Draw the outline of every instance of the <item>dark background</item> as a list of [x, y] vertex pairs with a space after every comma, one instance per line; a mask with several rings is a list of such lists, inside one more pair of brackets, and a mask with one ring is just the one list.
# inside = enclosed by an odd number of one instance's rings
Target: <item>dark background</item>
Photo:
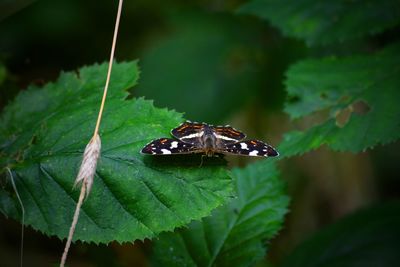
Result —
[[[142, 74], [138, 85], [131, 90], [132, 96], [144, 96], [155, 101], [155, 105], [184, 112], [187, 119], [215, 124], [231, 124], [252, 136], [276, 145], [281, 141], [282, 134], [290, 130], [307, 128], [319, 118], [292, 122], [282, 111], [286, 96], [284, 88], [284, 73], [288, 66], [301, 58], [322, 56], [333, 47], [317, 47], [309, 48], [301, 41], [283, 37], [278, 30], [256, 17], [236, 14], [235, 10], [245, 1], [229, 1], [139, 0], [124, 2], [116, 53], [117, 61], [138, 59]], [[0, 7], [0, 110], [18, 93], [32, 83], [40, 85], [56, 79], [60, 72], [74, 70], [84, 65], [107, 61], [109, 56], [118, 1], [43, 0], [45, 1], [1, 1]], [[302, 241], [319, 229], [355, 210], [370, 204], [398, 198], [400, 194], [398, 168], [400, 143], [397, 142], [358, 154], [346, 153], [334, 153], [325, 148], [280, 163], [283, 176], [288, 185], [288, 192], [292, 199], [284, 228], [272, 242], [267, 258], [273, 263], [278, 263]], [[147, 266], [151, 242], [146, 243], [97, 245], [80, 243], [73, 245], [68, 261], [70, 266]], [[41, 234], [28, 227], [25, 233], [24, 261], [26, 266], [49, 266], [58, 264], [65, 242]], [[19, 262], [20, 224], [0, 215], [0, 266], [17, 266]], [[399, 29], [395, 28], [378, 36], [334, 47], [337, 55], [349, 55], [355, 50], [375, 50], [390, 40], [399, 39]], [[231, 159], [230, 166], [242, 166], [248, 163], [242, 159]]]

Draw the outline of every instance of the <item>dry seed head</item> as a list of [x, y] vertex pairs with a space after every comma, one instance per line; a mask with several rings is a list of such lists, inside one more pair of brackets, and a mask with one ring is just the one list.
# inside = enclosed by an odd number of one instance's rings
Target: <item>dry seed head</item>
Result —
[[96, 171], [97, 162], [100, 155], [101, 145], [101, 139], [97, 133], [90, 141], [87, 145], [85, 149], [82, 162], [80, 168], [79, 172], [75, 181], [75, 186], [82, 182], [86, 189], [86, 197], [89, 195], [93, 182], [94, 175]]

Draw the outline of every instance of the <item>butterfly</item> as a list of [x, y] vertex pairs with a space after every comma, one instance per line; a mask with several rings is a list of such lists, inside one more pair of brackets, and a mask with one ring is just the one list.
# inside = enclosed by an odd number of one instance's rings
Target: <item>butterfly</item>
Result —
[[175, 138], [162, 138], [154, 140], [149, 143], [142, 148], [141, 153], [145, 154], [156, 155], [186, 154], [195, 153], [203, 153], [207, 156], [211, 157], [215, 154], [231, 154], [248, 156], [267, 157], [274, 157], [280, 154], [271, 146], [261, 141], [255, 140], [242, 140], [246, 138], [245, 134], [228, 125], [224, 126], [215, 126], [204, 123], [186, 121], [177, 127], [171, 130], [171, 135]]

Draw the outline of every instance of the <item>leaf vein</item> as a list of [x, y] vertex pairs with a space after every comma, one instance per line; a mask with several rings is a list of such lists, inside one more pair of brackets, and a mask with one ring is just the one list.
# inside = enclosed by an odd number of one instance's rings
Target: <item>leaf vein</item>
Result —
[[153, 235], [155, 235], [154, 231], [147, 225], [143, 222], [143, 220], [136, 216], [133, 212], [129, 211], [121, 201], [116, 195], [110, 188], [110, 186], [106, 183], [106, 179], [100, 175], [98, 171], [96, 171], [96, 176], [98, 176], [106, 186], [106, 187], [111, 194], [111, 195], [114, 199], [124, 211], [134, 219], [141, 225], [146, 229]]
[[39, 202], [31, 191], [30, 190], [28, 185], [27, 187], [22, 176], [20, 176], [16, 171], [16, 175], [20, 178], [19, 180], [31, 197], [32, 197], [33, 201], [41, 213], [41, 217], [42, 216], [44, 220], [47, 225], [47, 228], [50, 229], [50, 224], [48, 219], [41, 207], [40, 203]]
[[[41, 171], [42, 172], [50, 179], [54, 181], [63, 192], [64, 190], [64, 192], [73, 203], [75, 205], [77, 202], [68, 192], [57, 180], [58, 179], [53, 178], [43, 165], [44, 164], [39, 163], [39, 167]], [[86, 216], [97, 228], [102, 229], [106, 229], [98, 224], [88, 213], [82, 206], [81, 210]]]
[[149, 185], [145, 180], [141, 180], [141, 181], [149, 191], [159, 203], [160, 203], [175, 215], [181, 222], [185, 222], [186, 221], [182, 219], [179, 214], [174, 211], [171, 207], [162, 201], [162, 200]]

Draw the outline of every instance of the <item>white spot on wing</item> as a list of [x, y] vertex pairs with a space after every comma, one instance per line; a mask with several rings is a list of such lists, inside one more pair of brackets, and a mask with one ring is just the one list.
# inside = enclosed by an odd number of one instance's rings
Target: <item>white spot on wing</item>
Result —
[[170, 151], [166, 149], [161, 149], [161, 152], [164, 154], [171, 154], [171, 151]]
[[204, 133], [203, 131], [199, 133], [195, 133], [188, 135], [180, 137], [180, 139], [186, 139], [197, 138], [201, 137]]
[[171, 144], [170, 148], [173, 149], [173, 148], [177, 148], [178, 146], [178, 142], [177, 141], [173, 141]]
[[230, 141], [239, 141], [236, 139], [230, 138], [226, 136], [222, 135], [219, 135], [215, 133], [214, 134], [216, 138]]
[[246, 143], [240, 143], [241, 147], [241, 149], [249, 150], [248, 149], [248, 147]]
[[257, 156], [258, 155], [258, 151], [256, 150], [254, 150], [250, 152], [249, 155], [252, 156]]

